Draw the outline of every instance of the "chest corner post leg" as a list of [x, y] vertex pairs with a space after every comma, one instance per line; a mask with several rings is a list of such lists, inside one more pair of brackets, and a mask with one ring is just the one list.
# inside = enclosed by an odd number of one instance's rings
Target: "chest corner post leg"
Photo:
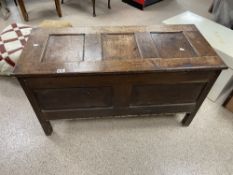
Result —
[[34, 94], [33, 94], [32, 90], [27, 84], [27, 79], [25, 78], [18, 78], [18, 80], [22, 87], [25, 93], [28, 98], [29, 102], [30, 102], [33, 109], [36, 115], [36, 116], [40, 123], [42, 128], [47, 136], [51, 135], [53, 131], [53, 130], [52, 126], [50, 122], [44, 118], [43, 114], [36, 99]]
[[49, 136], [52, 134], [53, 130], [53, 129], [50, 122], [48, 121], [42, 120], [38, 118], [39, 121], [46, 135]]
[[193, 120], [196, 114], [206, 98], [210, 90], [218, 77], [221, 72], [222, 71], [216, 71], [212, 73], [212, 78], [211, 76], [208, 82], [207, 82], [200, 95], [199, 96], [198, 100], [197, 98], [196, 106], [191, 113], [187, 113], [183, 119], [182, 121], [182, 125], [185, 126], [189, 126]]
[[182, 121], [182, 125], [185, 126], [189, 126], [194, 118], [196, 113], [194, 112], [192, 113], [187, 113], [183, 119]]

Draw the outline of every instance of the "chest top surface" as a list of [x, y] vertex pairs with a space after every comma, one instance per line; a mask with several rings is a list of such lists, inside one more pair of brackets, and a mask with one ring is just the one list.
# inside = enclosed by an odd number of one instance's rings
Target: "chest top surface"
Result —
[[161, 26], [141, 26], [107, 27], [84, 27], [64, 29], [43, 29], [37, 28], [33, 30], [13, 74], [17, 76], [23, 76], [49, 74], [70, 74], [93, 73], [144, 72], [155, 71], [169, 71], [209, 69], [214, 69], [218, 70], [226, 68], [225, 65], [194, 25], [166, 25]]

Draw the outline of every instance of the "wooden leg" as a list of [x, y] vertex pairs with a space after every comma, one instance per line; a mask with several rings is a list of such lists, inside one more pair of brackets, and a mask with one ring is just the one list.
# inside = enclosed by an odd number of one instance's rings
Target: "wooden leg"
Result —
[[187, 113], [183, 119], [182, 121], [182, 125], [185, 126], [189, 126], [194, 118], [196, 114], [195, 112], [191, 113]]
[[55, 0], [55, 4], [57, 13], [59, 17], [62, 17], [61, 7], [60, 2], [60, 0]]
[[218, 77], [221, 72], [220, 70], [220, 72], [216, 72], [206, 85], [203, 90], [198, 99], [196, 103], [196, 106], [194, 110], [190, 113], [186, 114], [182, 121], [183, 126], [189, 126], [194, 118], [200, 107], [204, 101], [213, 85], [215, 81]]
[[43, 116], [43, 115], [33, 93], [27, 86], [27, 84], [22, 79], [18, 78], [19, 81], [21, 85], [24, 90], [25, 93], [29, 100], [32, 105], [32, 106], [37, 118], [39, 121], [44, 131], [47, 136], [51, 135], [53, 131], [52, 127], [49, 121], [44, 119]]
[[95, 8], [95, 0], [92, 0], [93, 6], [93, 17], [96, 17]]
[[49, 136], [52, 134], [53, 130], [50, 122], [48, 121], [43, 120], [41, 119], [37, 116], [40, 123], [46, 135]]
[[108, 0], [108, 8], [111, 9], [110, 0]]
[[25, 21], [28, 21], [28, 14], [25, 7], [24, 0], [18, 0], [18, 3], [22, 13], [23, 17]]
[[64, 4], [64, 0], [61, 0], [61, 3]]
[[208, 13], [212, 13], [213, 11], [214, 3], [212, 3], [208, 11], [210, 12]]

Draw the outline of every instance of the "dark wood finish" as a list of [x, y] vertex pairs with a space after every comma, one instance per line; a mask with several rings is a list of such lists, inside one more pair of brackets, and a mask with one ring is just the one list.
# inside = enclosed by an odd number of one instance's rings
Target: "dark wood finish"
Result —
[[16, 77], [18, 78], [44, 130], [47, 135], [51, 134], [52, 130], [49, 121], [57, 119], [86, 118], [93, 117], [102, 117], [122, 115], [133, 115], [163, 113], [172, 113], [183, 112], [187, 113], [182, 122], [186, 126], [190, 124], [219, 74], [226, 66], [207, 42], [193, 25], [174, 25], [170, 26], [143, 26], [121, 27], [92, 27], [61, 29], [34, 29], [23, 52], [14, 72]]
[[212, 2], [210, 6], [208, 11], [210, 12], [208, 13], [212, 13], [213, 12], [214, 2]]
[[18, 0], [18, 3], [21, 10], [21, 12], [25, 21], [28, 21], [29, 19], [28, 14], [25, 7], [24, 0]]
[[116, 59], [121, 59], [140, 58], [136, 43], [135, 39], [134, 34], [103, 34], [102, 37], [102, 49], [103, 59], [107, 59], [111, 60]]
[[[25, 5], [24, 0], [18, 0], [18, 3], [21, 10], [21, 12], [25, 21], [28, 21], [29, 19], [27, 11]], [[62, 17], [61, 7], [60, 4], [60, 0], [54, 0], [56, 8], [57, 13], [59, 17]], [[16, 5], [17, 3], [17, 1], [15, 0]]]
[[135, 33], [135, 38], [137, 42], [138, 49], [140, 53], [140, 55], [144, 58], [159, 58], [160, 56], [157, 48], [154, 44], [153, 40], [151, 40], [151, 36], [150, 33], [146, 32], [140, 32], [142, 33], [137, 32], [139, 33]]
[[214, 76], [211, 77], [211, 78], [206, 85], [205, 88], [203, 88], [202, 92], [197, 100], [196, 105], [191, 113], [187, 113], [185, 117], [183, 118], [182, 123], [185, 126], [189, 126], [192, 121], [194, 118], [200, 107], [204, 101], [210, 90], [217, 78], [221, 72], [222, 71], [216, 71]]
[[[96, 13], [95, 6], [96, 1], [94, 0], [92, 0], [93, 12], [93, 17], [96, 17]], [[108, 8], [111, 9], [111, 0], [108, 0]], [[64, 2], [64, 0], [61, 0], [62, 5]]]
[[112, 105], [112, 101], [109, 97], [113, 96], [112, 92], [112, 88], [110, 87], [79, 87], [75, 88], [71, 88], [43, 89], [38, 89], [34, 90], [34, 93], [38, 102], [42, 109], [46, 110], [55, 109], [69, 109], [90, 108], [111, 107]]
[[55, 2], [56, 10], [59, 17], [62, 17], [62, 13], [61, 8], [60, 0], [54, 0]]
[[[194, 50], [189, 43], [189, 42], [185, 37], [185, 35], [181, 32], [174, 33], [176, 32], [172, 33], [165, 33], [161, 35], [161, 33], [152, 33], [151, 36], [153, 40], [155, 46], [158, 48], [160, 57], [165, 58], [169, 58], [173, 57], [175, 58], [179, 58], [196, 57], [197, 55]], [[168, 51], [169, 49], [169, 53]]]
[[111, 9], [111, 4], [110, 0], [108, 0], [108, 8]]
[[138, 85], [134, 85], [132, 88], [132, 95], [130, 103], [131, 106], [139, 106], [158, 105], [169, 104], [180, 103], [178, 104], [185, 103], [195, 103], [200, 93], [205, 85], [205, 83], [192, 83], [188, 82], [190, 83], [180, 83], [172, 84], [166, 83], [167, 84]]
[[19, 81], [27, 96], [34, 110], [34, 112], [35, 112], [39, 122], [40, 122], [41, 125], [44, 131], [47, 136], [51, 135], [53, 130], [50, 122], [44, 118], [40, 107], [38, 104], [37, 100], [34, 98], [33, 97], [34, 95], [30, 89], [25, 85], [24, 81], [21, 81], [19, 78]]
[[[62, 56], [61, 60], [58, 61], [68, 62], [81, 61], [82, 61], [83, 54], [84, 36], [85, 35], [51, 35], [49, 38], [46, 49], [44, 53], [44, 56], [42, 60], [40, 61], [44, 62], [48, 62], [52, 63], [57, 61], [57, 59], [61, 54]], [[73, 48], [73, 46], [76, 46], [76, 49]], [[63, 43], [67, 43], [63, 45], [60, 44]], [[63, 51], [65, 50], [66, 52]]]

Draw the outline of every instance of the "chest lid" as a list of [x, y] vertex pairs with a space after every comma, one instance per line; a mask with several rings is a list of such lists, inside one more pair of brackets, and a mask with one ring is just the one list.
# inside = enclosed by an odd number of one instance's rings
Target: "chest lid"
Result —
[[201, 69], [221, 69], [227, 68], [212, 48], [200, 33], [194, 25], [164, 25], [162, 26], [139, 26], [117, 27], [86, 27], [63, 29], [42, 29], [38, 28], [33, 30], [14, 72], [16, 76], [26, 75], [49, 74], [61, 74], [90, 73], [133, 72], [162, 71], [171, 71]]

